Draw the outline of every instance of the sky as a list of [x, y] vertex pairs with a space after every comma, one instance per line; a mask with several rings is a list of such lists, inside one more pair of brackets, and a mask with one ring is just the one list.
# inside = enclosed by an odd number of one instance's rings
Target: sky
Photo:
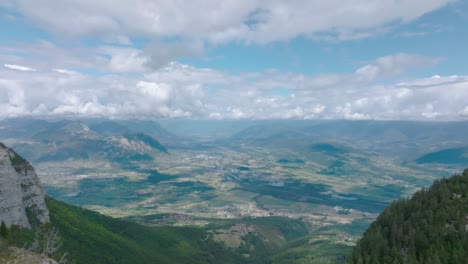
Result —
[[77, 117], [219, 119], [301, 119], [394, 120], [468, 120], [468, 1], [464, 0], [288, 0], [222, 0], [119, 0], [1, 0], [0, 5], [0, 118], [28, 116], [45, 117], [73, 116]]

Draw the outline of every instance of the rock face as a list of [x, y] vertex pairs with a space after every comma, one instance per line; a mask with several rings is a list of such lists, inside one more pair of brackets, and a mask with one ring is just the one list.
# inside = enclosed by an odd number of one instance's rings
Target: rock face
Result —
[[18, 225], [24, 228], [31, 228], [31, 225], [42, 223], [49, 222], [49, 212], [46, 206], [44, 198], [45, 194], [40, 186], [38, 178], [33, 167], [26, 160], [4, 145], [0, 142], [0, 221], [4, 221], [7, 226]]

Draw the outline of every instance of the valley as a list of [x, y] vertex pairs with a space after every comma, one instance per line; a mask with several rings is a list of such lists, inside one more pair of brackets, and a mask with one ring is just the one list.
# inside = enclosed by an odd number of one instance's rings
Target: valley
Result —
[[[254, 225], [249, 224], [250, 219], [275, 219], [284, 224], [294, 221], [301, 222], [308, 231], [300, 236], [303, 242], [291, 246], [290, 252], [303, 251], [312, 254], [313, 249], [329, 247], [325, 252], [336, 252], [330, 255], [346, 254], [368, 226], [390, 202], [401, 197], [407, 197], [422, 186], [427, 186], [435, 179], [458, 172], [462, 167], [458, 157], [453, 163], [424, 163], [416, 158], [428, 154], [425, 146], [428, 139], [423, 134], [420, 141], [383, 136], [377, 132], [371, 135], [358, 135], [347, 129], [340, 135], [327, 136], [326, 129], [309, 133], [305, 123], [286, 124], [286, 128], [294, 131], [291, 136], [268, 124], [260, 129], [249, 127], [228, 137], [218, 138], [214, 137], [192, 138], [173, 134], [160, 128], [156, 131], [165, 135], [160, 137], [152, 130], [151, 135], [143, 134], [148, 126], [136, 127], [112, 125], [110, 121], [98, 127], [98, 122], [65, 121], [61, 124], [44, 125], [45, 132], [27, 137], [3, 139], [22, 155], [32, 160], [47, 194], [59, 200], [107, 215], [153, 226], [197, 226], [213, 233], [213, 239], [237, 250], [249, 244], [249, 234], [266, 234], [260, 220]], [[447, 146], [466, 146], [466, 139], [460, 134], [431, 145], [443, 149]], [[411, 149], [415, 158], [408, 158], [408, 152], [395, 156], [400, 145]], [[72, 151], [79, 145], [82, 152]], [[52, 147], [56, 156], [49, 156]], [[393, 124], [384, 124], [395, 129]]]
[[[338, 173], [334, 175], [328, 172], [338, 161], [329, 161], [329, 167], [309, 160], [299, 164], [286, 164], [278, 161], [282, 158], [257, 148], [245, 148], [240, 151], [235, 151], [228, 149], [171, 151], [170, 155], [163, 155], [151, 162], [141, 162], [116, 168], [110, 163], [102, 162], [98, 163], [73, 161], [41, 163], [37, 165], [38, 172], [49, 193], [68, 202], [94, 209], [113, 216], [140, 215], [159, 213], [180, 213], [198, 217], [215, 218], [232, 218], [250, 216], [270, 216], [304, 217], [312, 219], [326, 215], [345, 223], [350, 221], [350, 215], [378, 213], [384, 206], [386, 202], [413, 191], [417, 187], [418, 177], [422, 172], [393, 164], [383, 158], [373, 158], [360, 165], [355, 159], [360, 157], [344, 157], [350, 162], [345, 165], [354, 167], [355, 173], [344, 176]], [[390, 177], [374, 175], [368, 165], [373, 163], [381, 166], [386, 163], [385, 171], [389, 175], [407, 175], [412, 172], [413, 177], [407, 180]], [[340, 207], [344, 210], [348, 210], [348, 214], [338, 213]], [[350, 182], [343, 186], [343, 180]]]

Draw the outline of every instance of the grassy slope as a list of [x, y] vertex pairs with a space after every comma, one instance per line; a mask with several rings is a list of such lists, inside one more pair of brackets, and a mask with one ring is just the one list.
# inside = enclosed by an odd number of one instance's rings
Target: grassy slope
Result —
[[[223, 243], [215, 242], [209, 237], [213, 234], [206, 229], [191, 227], [148, 226], [113, 218], [85, 209], [67, 204], [48, 197], [46, 201], [49, 208], [52, 223], [60, 232], [62, 246], [59, 252], [53, 257], [58, 258], [66, 250], [69, 254], [68, 259], [77, 263], [117, 263], [182, 263], [280, 263], [277, 258], [270, 258], [275, 254], [291, 247], [301, 247], [301, 242], [308, 243], [302, 238], [309, 232], [304, 224], [299, 220], [276, 217], [221, 220], [208, 226], [210, 230], [228, 229], [237, 224], [254, 226], [256, 231], [245, 236], [240, 247], [231, 249], [224, 247]], [[0, 264], [6, 256], [6, 250], [7, 246], [28, 247], [34, 241], [34, 230], [17, 229], [9, 230], [6, 238], [0, 238]]]
[[63, 238], [62, 250], [70, 252], [70, 259], [75, 260], [79, 263], [245, 263], [241, 257], [226, 249], [220, 244], [206, 238], [205, 230], [193, 228], [149, 227], [108, 217], [92, 211], [73, 206], [48, 198], [47, 202], [51, 215], [51, 222], [58, 227]]

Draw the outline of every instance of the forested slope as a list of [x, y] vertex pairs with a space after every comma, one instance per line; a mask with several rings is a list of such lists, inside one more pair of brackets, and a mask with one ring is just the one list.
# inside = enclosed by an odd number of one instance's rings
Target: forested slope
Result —
[[468, 168], [462, 174], [453, 176], [447, 179], [436, 180], [430, 188], [425, 188], [415, 193], [411, 199], [405, 199], [394, 202], [384, 210], [374, 223], [370, 226], [356, 246], [348, 263], [423, 263], [428, 264], [451, 263], [467, 263], [468, 257]]

